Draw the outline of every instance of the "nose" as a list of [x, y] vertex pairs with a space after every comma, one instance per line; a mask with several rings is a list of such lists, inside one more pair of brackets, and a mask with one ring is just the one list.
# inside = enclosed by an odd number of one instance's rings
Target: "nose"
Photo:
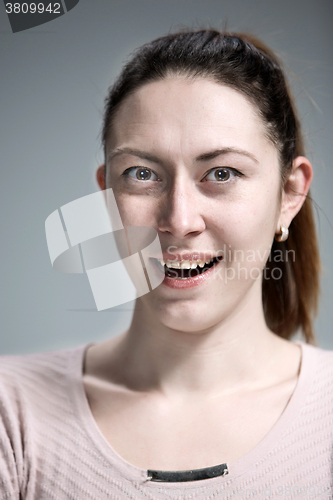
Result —
[[205, 230], [206, 226], [201, 210], [203, 208], [198, 197], [199, 196], [194, 187], [188, 179], [185, 178], [181, 179], [175, 179], [172, 187], [167, 193], [162, 205], [158, 225], [158, 229], [162, 232], [171, 234], [177, 238], [183, 238], [189, 235], [194, 236], [199, 234]]

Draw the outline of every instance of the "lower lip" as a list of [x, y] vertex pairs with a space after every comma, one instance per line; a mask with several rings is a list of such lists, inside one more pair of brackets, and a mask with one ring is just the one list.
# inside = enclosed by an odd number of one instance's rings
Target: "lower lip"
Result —
[[215, 271], [216, 266], [221, 262], [217, 261], [213, 266], [203, 273], [199, 275], [189, 278], [183, 279], [171, 278], [166, 275], [162, 283], [167, 286], [174, 289], [185, 289], [192, 288], [198, 286], [211, 277]]

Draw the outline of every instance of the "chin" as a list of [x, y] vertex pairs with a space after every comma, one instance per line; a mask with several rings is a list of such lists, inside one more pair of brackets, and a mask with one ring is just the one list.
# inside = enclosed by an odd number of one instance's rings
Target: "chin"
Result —
[[188, 333], [200, 333], [215, 326], [222, 320], [223, 312], [219, 310], [219, 317], [209, 315], [207, 309], [207, 304], [198, 305], [194, 306], [192, 301], [187, 304], [172, 303], [167, 308], [164, 303], [163, 306], [154, 308], [154, 313], [160, 323], [169, 328], [176, 331]]

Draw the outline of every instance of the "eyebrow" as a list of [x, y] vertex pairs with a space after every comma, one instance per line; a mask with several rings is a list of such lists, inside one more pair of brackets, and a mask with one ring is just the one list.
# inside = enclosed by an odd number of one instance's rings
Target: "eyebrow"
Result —
[[[226, 148], [217, 149], [200, 155], [194, 160], [199, 162], [212, 160], [218, 156], [232, 153], [242, 155], [248, 157], [254, 161], [255, 163], [259, 163], [259, 160], [251, 153], [245, 150], [237, 148], [231, 147], [224, 147]], [[108, 161], [122, 154], [128, 154], [146, 160], [159, 164], [163, 163], [161, 159], [147, 152], [126, 147], [124, 148], [118, 148], [110, 152], [110, 154], [108, 157]]]
[[245, 150], [237, 148], [231, 147], [225, 147], [227, 148], [223, 148], [215, 150], [211, 152], [208, 152], [198, 156], [195, 161], [208, 161], [213, 159], [220, 155], [224, 155], [232, 153], [237, 154], [248, 157], [254, 161], [254, 162], [259, 164], [259, 160], [251, 153]]
[[150, 153], [139, 150], [126, 147], [124, 148], [118, 148], [110, 152], [110, 154], [108, 157], [108, 161], [112, 160], [113, 158], [122, 154], [127, 154], [141, 158], [152, 162], [161, 164], [162, 162], [160, 159]]

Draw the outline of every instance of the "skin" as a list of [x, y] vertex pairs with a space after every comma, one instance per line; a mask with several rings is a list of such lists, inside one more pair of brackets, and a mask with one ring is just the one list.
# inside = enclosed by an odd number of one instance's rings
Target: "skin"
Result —
[[[137, 300], [132, 323], [128, 331], [105, 342], [93, 345], [86, 353], [84, 384], [91, 410], [104, 436], [123, 458], [138, 467], [173, 470], [206, 467], [239, 458], [256, 445], [272, 427], [283, 411], [295, 388], [300, 366], [300, 347], [271, 333], [265, 322], [261, 296], [261, 271], [275, 235], [282, 225], [288, 227], [302, 205], [312, 179], [312, 166], [305, 157], [297, 157], [280, 199], [280, 174], [277, 150], [266, 136], [265, 127], [252, 104], [239, 92], [204, 78], [193, 80], [178, 76], [147, 84], [126, 99], [117, 112], [107, 146], [105, 180], [103, 164], [97, 170], [97, 180], [101, 189], [112, 187], [124, 225], [151, 226], [157, 230], [163, 251], [172, 246], [174, 252], [230, 250], [235, 259], [225, 254], [217, 269], [218, 274], [197, 287], [179, 291], [162, 285]], [[153, 173], [148, 181], [138, 180], [132, 167], [144, 167]], [[219, 166], [230, 170], [230, 178], [225, 181], [217, 181], [213, 174]], [[240, 150], [244, 153], [229, 152], [210, 158], [198, 158], [207, 153], [227, 148]], [[119, 153], [126, 148], [141, 151], [135, 154]], [[142, 158], [142, 152], [155, 158]], [[197, 449], [201, 438], [205, 444]]]

